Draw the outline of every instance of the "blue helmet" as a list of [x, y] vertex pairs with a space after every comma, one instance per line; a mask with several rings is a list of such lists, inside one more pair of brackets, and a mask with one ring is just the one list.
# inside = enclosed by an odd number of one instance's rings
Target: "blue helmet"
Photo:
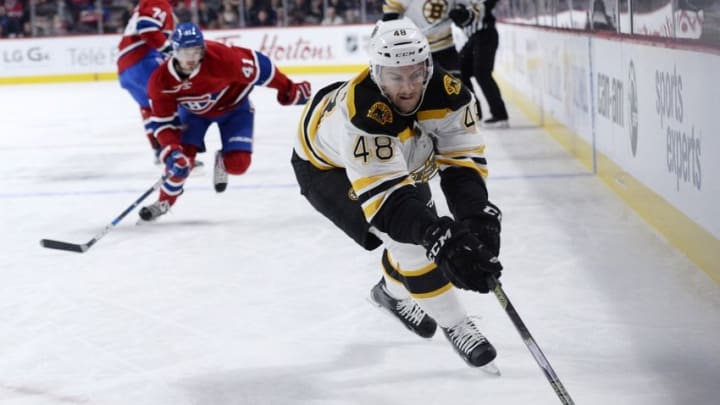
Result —
[[183, 48], [197, 47], [205, 45], [203, 35], [199, 27], [195, 24], [191, 22], [186, 22], [177, 25], [171, 37], [171, 41], [173, 50], [176, 51]]

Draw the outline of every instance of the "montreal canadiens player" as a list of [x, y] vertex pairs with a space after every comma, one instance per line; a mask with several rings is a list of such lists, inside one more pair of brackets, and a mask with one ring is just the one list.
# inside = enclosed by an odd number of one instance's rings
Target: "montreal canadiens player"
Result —
[[216, 192], [223, 192], [227, 186], [228, 174], [239, 175], [245, 173], [251, 163], [253, 136], [254, 109], [248, 97], [255, 85], [266, 86], [277, 90], [277, 101], [283, 105], [304, 104], [310, 96], [311, 88], [308, 82], [295, 83], [282, 73], [267, 56], [257, 51], [241, 47], [229, 46], [213, 41], [205, 41], [199, 27], [193, 23], [180, 23], [171, 36], [173, 52], [171, 58], [154, 71], [148, 83], [148, 92], [151, 100], [152, 112], [151, 124], [155, 136], [162, 149], [159, 157], [166, 167], [167, 178], [161, 187], [158, 201], [141, 209], [139, 213], [142, 220], [151, 221], [166, 213], [183, 191], [183, 185], [194, 165], [196, 153], [205, 151], [204, 138], [209, 126], [214, 123], [218, 124], [223, 148], [216, 152], [213, 181]]
[[[459, 300], [454, 286], [487, 294], [503, 269], [497, 257], [500, 246], [500, 210], [490, 202], [484, 178], [487, 173], [484, 138], [480, 132], [475, 98], [459, 79], [440, 68], [434, 69], [428, 42], [414, 23], [406, 17], [377, 24], [370, 38], [370, 66], [350, 81], [331, 84], [318, 90], [302, 114], [292, 162], [301, 192], [313, 206], [365, 249], [370, 250], [383, 246], [382, 263], [384, 274], [371, 291], [372, 300], [401, 321], [409, 329], [421, 337], [431, 338], [439, 326], [456, 351], [467, 364], [494, 372], [495, 349], [482, 334]], [[438, 216], [428, 182], [439, 171], [441, 188], [453, 217]]]
[[151, 111], [147, 89], [147, 83], [150, 76], [153, 72], [169, 55], [171, 48], [169, 37], [172, 33], [176, 22], [172, 7], [178, 0], [140, 0], [128, 22], [118, 47], [117, 65], [121, 87], [128, 91], [139, 106], [146, 134], [156, 158], [160, 151], [160, 147], [153, 135], [150, 123]]

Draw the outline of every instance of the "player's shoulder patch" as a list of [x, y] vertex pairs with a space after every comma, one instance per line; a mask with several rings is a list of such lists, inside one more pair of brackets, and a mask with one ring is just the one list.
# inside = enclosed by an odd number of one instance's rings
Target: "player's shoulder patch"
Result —
[[382, 134], [392, 136], [396, 136], [407, 127], [406, 120], [395, 112], [387, 100], [381, 93], [370, 77], [369, 70], [366, 70], [348, 83], [347, 96], [346, 100], [348, 113], [351, 123], [360, 130], [373, 134]]
[[458, 77], [453, 76], [446, 71], [440, 68], [436, 68], [428, 84], [420, 110], [428, 110], [447, 109], [456, 110], [461, 108], [471, 101], [471, 93]]
[[457, 78], [453, 76], [446, 72], [443, 76], [443, 84], [445, 92], [449, 95], [459, 95], [462, 87], [461, 81]]
[[367, 113], [367, 117], [377, 122], [381, 125], [392, 124], [393, 120], [393, 115], [391, 107], [383, 101], [375, 101], [370, 107]]

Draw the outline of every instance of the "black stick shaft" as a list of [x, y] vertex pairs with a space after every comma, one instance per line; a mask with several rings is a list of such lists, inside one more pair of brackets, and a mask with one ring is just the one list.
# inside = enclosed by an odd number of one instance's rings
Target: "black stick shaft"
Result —
[[502, 288], [501, 284], [495, 280], [496, 284], [493, 291], [500, 304], [508, 315], [521, 337], [523, 341], [542, 370], [550, 384], [559, 398], [562, 404], [567, 405], [574, 405], [574, 402], [535, 340], [515, 309], [513, 305]]
[[91, 247], [109, 232], [113, 228], [126, 216], [152, 193], [160, 188], [167, 176], [164, 176], [148, 189], [109, 224], [102, 230], [86, 243], [82, 244], [78, 244], [54, 240], [44, 239], [41, 240], [41, 246], [48, 248], [83, 253]]

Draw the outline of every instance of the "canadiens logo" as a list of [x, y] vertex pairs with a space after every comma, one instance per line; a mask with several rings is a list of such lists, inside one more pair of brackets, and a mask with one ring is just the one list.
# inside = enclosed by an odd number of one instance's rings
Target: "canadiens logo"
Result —
[[382, 125], [389, 124], [393, 122], [393, 117], [392, 112], [389, 106], [382, 102], [375, 102], [370, 108], [368, 112], [367, 117], [374, 120]]
[[443, 78], [443, 82], [445, 90], [448, 95], [460, 95], [461, 83], [458, 79], [446, 74]]
[[211, 110], [215, 105], [219, 99], [223, 96], [227, 89], [227, 87], [216, 93], [208, 93], [197, 96], [190, 96], [178, 97], [177, 100], [180, 105], [186, 109], [196, 114], [203, 114]]

